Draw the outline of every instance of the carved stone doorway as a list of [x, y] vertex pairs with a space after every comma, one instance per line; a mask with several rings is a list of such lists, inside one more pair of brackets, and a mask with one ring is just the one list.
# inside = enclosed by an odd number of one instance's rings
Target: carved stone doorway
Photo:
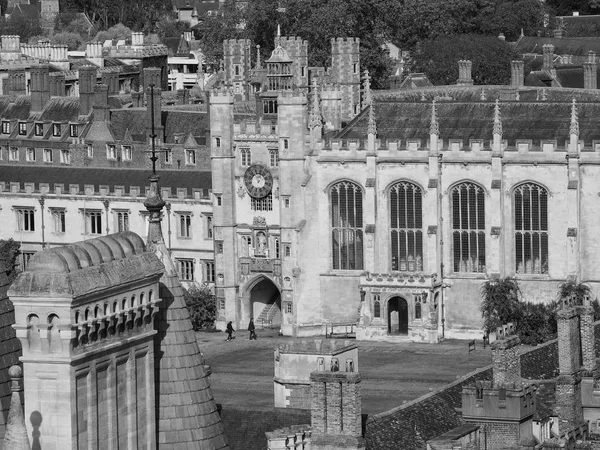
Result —
[[388, 300], [388, 333], [392, 335], [408, 335], [408, 306], [407, 302], [404, 298], [396, 296]]

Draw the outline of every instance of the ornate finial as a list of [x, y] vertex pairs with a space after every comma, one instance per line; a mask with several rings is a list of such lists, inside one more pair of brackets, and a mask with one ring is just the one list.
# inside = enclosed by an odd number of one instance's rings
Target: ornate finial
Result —
[[502, 135], [502, 126], [500, 110], [499, 101], [497, 98], [495, 104], [494, 117], [493, 134]]
[[481, 101], [485, 101], [487, 100], [486, 91], [484, 87], [481, 91], [480, 98]]
[[256, 46], [257, 52], [256, 65], [256, 69], [261, 69], [261, 63], [260, 50], [260, 46], [258, 43]]
[[421, 96], [420, 101], [425, 102], [427, 100], [425, 94], [425, 92], [423, 91], [421, 91]]
[[8, 368], [8, 373], [11, 379], [11, 389], [12, 393], [4, 440], [4, 448], [13, 450], [29, 450], [31, 449], [26, 427], [22, 406], [20, 391], [21, 391], [20, 382], [22, 375], [22, 370], [20, 366], [15, 365]]
[[576, 105], [576, 101], [573, 97], [572, 103], [571, 116], [570, 131], [570, 135], [574, 135], [579, 136], [579, 132], [578, 113]]
[[541, 99], [542, 101], [546, 101], [547, 99], [547, 93], [546, 88], [543, 88], [542, 91], [541, 95]]
[[369, 106], [372, 102], [371, 92], [370, 85], [370, 78], [368, 70], [365, 70], [364, 83], [364, 87], [363, 100], [362, 109], [364, 109]]
[[310, 114], [309, 123], [309, 129], [313, 129], [317, 127], [322, 126], [322, 117], [320, 109], [320, 101], [318, 87], [316, 78], [314, 77], [312, 87], [312, 106]]
[[439, 126], [437, 118], [435, 100], [435, 98], [432, 103], [431, 121], [430, 126], [430, 134], [433, 135], [439, 136]]
[[376, 136], [377, 132], [373, 102], [371, 101], [369, 105], [369, 115], [367, 131], [367, 132], [370, 136], [371, 134]]
[[280, 24], [278, 24], [277, 27], [277, 34], [275, 38], [275, 47], [280, 47], [281, 45], [281, 33]]

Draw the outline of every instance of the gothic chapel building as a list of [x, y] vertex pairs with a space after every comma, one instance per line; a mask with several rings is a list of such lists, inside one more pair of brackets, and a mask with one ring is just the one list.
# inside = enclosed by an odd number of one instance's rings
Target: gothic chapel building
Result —
[[557, 285], [571, 276], [597, 289], [600, 281], [600, 242], [596, 226], [600, 205], [600, 133], [595, 118], [600, 115], [599, 91], [523, 87], [523, 79], [513, 79], [511, 86], [472, 86], [469, 63], [456, 86], [432, 87], [417, 91], [371, 93], [368, 74], [361, 77], [357, 38], [332, 39], [332, 68], [307, 68], [307, 43], [298, 38], [277, 37], [275, 50], [263, 69], [259, 58], [252, 69], [249, 41], [224, 42], [226, 89], [211, 93], [210, 106], [216, 282], [220, 328], [230, 320], [243, 328], [252, 316], [258, 322], [280, 323], [283, 334], [302, 336], [319, 335], [337, 324], [356, 324], [357, 338], [400, 338], [436, 342], [441, 336], [481, 336], [480, 287], [486, 279], [509, 276], [517, 277], [525, 300], [542, 303], [556, 299]]

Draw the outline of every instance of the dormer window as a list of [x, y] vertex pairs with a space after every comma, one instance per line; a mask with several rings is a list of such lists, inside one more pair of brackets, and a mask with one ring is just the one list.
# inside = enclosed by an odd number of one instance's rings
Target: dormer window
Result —
[[61, 125], [59, 124], [53, 124], [52, 127], [52, 136], [55, 137], [60, 137], [61, 135]]
[[34, 128], [34, 132], [35, 136], [42, 136], [43, 134], [43, 124], [41, 123], [35, 123]]
[[127, 161], [131, 161], [132, 157], [132, 147], [128, 145], [124, 145], [123, 147], [122, 145], [122, 160]]
[[27, 123], [25, 122], [19, 122], [19, 129], [18, 133], [22, 136], [27, 134]]
[[72, 137], [77, 137], [78, 135], [78, 125], [76, 124], [70, 124], [69, 127], [69, 136]]
[[113, 144], [107, 144], [107, 159], [116, 159], [116, 146]]
[[10, 122], [8, 121], [2, 121], [2, 134], [10, 134]]

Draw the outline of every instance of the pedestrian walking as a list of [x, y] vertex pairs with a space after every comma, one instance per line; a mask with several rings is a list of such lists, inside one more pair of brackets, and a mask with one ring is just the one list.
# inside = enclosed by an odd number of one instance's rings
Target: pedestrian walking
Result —
[[229, 321], [227, 325], [226, 331], [228, 335], [227, 340], [228, 341], [230, 341], [234, 339], [234, 337], [232, 337], [232, 333], [235, 332], [232, 325], [232, 321]]
[[250, 332], [249, 339], [250, 340], [256, 340], [257, 338], [255, 331], [255, 326], [253, 320], [253, 318], [251, 318], [248, 327], [248, 331]]

